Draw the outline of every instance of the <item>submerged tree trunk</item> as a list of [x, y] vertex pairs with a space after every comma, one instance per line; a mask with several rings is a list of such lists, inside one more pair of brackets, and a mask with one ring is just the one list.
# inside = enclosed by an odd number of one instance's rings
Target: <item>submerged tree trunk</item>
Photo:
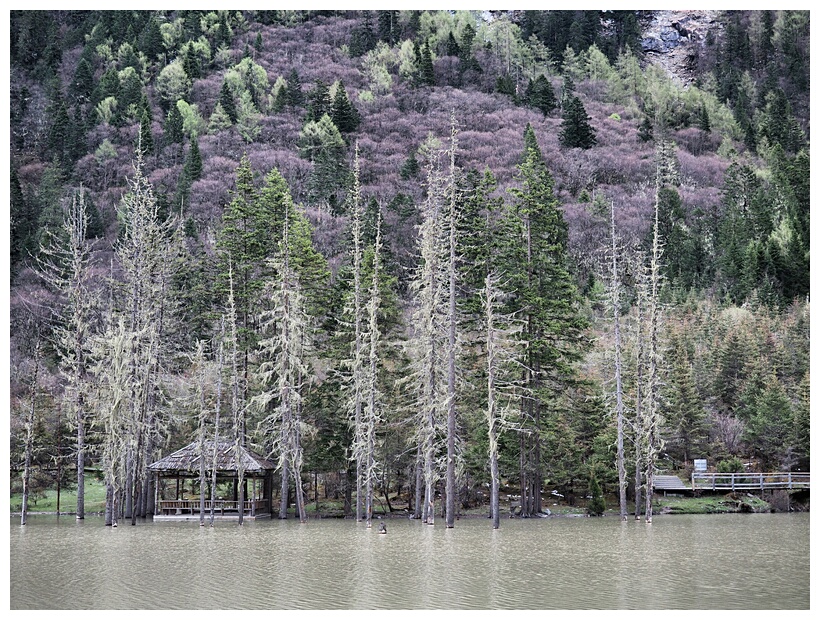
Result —
[[449, 182], [450, 186], [449, 233], [449, 247], [447, 267], [449, 286], [449, 303], [447, 320], [448, 326], [447, 359], [447, 435], [446, 492], [446, 527], [454, 528], [456, 484], [455, 472], [456, 400], [456, 377], [455, 372], [456, 350], [456, 269], [456, 189], [455, 168], [456, 134], [455, 117], [453, 112], [451, 119], [450, 176]]
[[423, 510], [422, 509], [422, 488], [423, 484], [422, 477], [422, 453], [421, 446], [418, 446], [414, 469], [415, 471], [415, 484], [413, 518], [416, 519], [422, 519]]
[[635, 420], [634, 441], [635, 453], [635, 519], [640, 520], [642, 505], [642, 480], [644, 431], [643, 416], [643, 369], [645, 360], [644, 341], [644, 325], [645, 284], [642, 263], [639, 267], [638, 295], [637, 302], [637, 332], [636, 336], [637, 342]]
[[25, 432], [25, 437], [23, 481], [22, 511], [21, 516], [21, 525], [26, 525], [29, 499], [32, 460], [34, 448], [34, 433], [36, 406], [37, 387], [41, 360], [41, 344], [38, 336], [35, 343], [34, 360], [34, 367], [30, 381], [29, 398], [30, 401], [24, 424]]
[[220, 317], [220, 329], [218, 349], [216, 399], [214, 413], [213, 450], [212, 449], [211, 471], [210, 494], [211, 503], [210, 510], [210, 527], [214, 526], [217, 483], [217, 471], [221, 405], [222, 393], [222, 385], [224, 365], [224, 348], [225, 326], [225, 319], [224, 314]]
[[289, 476], [287, 460], [283, 460], [281, 467], [281, 489], [280, 498], [279, 519], [287, 519], [287, 513], [289, 501]]
[[616, 413], [617, 423], [616, 452], [616, 464], [619, 482], [619, 507], [621, 520], [627, 520], [627, 499], [626, 494], [627, 484], [624, 451], [624, 417], [621, 354], [620, 311], [619, 282], [617, 260], [617, 250], [615, 226], [614, 200], [610, 207], [611, 223], [611, 249], [612, 253], [611, 274], [611, 300], [613, 313], [615, 344]]
[[487, 337], [487, 410], [489, 453], [491, 480], [490, 514], [493, 529], [498, 529], [500, 525], [499, 502], [499, 478], [497, 425], [498, 419], [497, 412], [496, 375], [498, 362], [496, 348], [494, 303], [495, 305], [495, 295], [492, 278], [488, 273], [485, 280], [485, 289], [484, 294], [485, 302]]
[[661, 281], [660, 264], [662, 249], [659, 233], [659, 202], [656, 193], [653, 242], [653, 249], [650, 267], [649, 332], [648, 373], [647, 384], [646, 451], [645, 465], [646, 497], [645, 503], [646, 523], [652, 523], [652, 500], [656, 460], [661, 449], [660, 428], [660, 381], [659, 374], [660, 350], [659, 336], [660, 324], [660, 301], [659, 297]]

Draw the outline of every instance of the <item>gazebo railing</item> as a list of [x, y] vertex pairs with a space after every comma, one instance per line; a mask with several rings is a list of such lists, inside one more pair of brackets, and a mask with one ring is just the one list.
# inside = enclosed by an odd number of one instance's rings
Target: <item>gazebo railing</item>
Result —
[[[159, 499], [157, 514], [166, 515], [199, 514], [200, 509], [200, 499], [177, 499], [171, 500]], [[226, 513], [239, 513], [239, 502], [234, 500], [205, 500], [205, 513], [210, 513], [212, 506], [215, 513], [222, 515]], [[258, 513], [270, 512], [269, 499], [254, 499], [244, 501], [244, 514], [254, 515]]]

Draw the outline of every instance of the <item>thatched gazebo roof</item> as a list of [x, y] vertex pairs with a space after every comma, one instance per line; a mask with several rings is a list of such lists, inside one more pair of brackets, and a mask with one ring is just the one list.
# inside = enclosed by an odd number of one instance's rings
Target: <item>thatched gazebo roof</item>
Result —
[[[154, 472], [185, 472], [193, 474], [199, 472], [200, 466], [200, 449], [199, 442], [193, 442], [187, 446], [149, 465], [148, 469]], [[242, 466], [245, 473], [260, 473], [276, 469], [275, 463], [244, 447], [239, 447]], [[216, 468], [218, 472], [232, 473], [237, 471], [237, 461], [235, 457], [235, 446], [233, 442], [222, 441], [217, 443]], [[213, 461], [214, 441], [204, 441], [204, 452], [206, 468], [211, 469]]]

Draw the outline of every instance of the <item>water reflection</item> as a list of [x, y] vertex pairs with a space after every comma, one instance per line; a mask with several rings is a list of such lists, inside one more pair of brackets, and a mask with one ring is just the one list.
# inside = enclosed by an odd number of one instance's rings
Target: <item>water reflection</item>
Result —
[[352, 521], [320, 520], [301, 525], [294, 521], [265, 521], [200, 528], [198, 523], [142, 523], [107, 529], [97, 517], [79, 523], [70, 517], [32, 516], [24, 528], [13, 517], [10, 530], [10, 601], [12, 609], [413, 609], [420, 608], [495, 609], [809, 609], [809, 515], [680, 515], [656, 518], [653, 524], [616, 519], [563, 518], [506, 521], [494, 532], [487, 519], [463, 519], [451, 530], [404, 519], [389, 519], [387, 536]]

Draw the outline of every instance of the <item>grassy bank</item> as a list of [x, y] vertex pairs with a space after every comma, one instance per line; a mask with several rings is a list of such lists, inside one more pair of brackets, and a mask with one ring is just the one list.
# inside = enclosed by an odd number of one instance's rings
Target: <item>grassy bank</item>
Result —
[[[654, 501], [654, 510], [656, 514], [710, 514], [752, 512], [769, 512], [773, 506], [757, 496], [738, 493], [733, 494], [697, 497], [657, 497]], [[104, 511], [105, 503], [105, 488], [100, 481], [93, 479], [86, 481], [85, 508], [88, 513], [100, 513]], [[319, 499], [318, 507], [312, 500], [305, 503], [308, 517], [342, 517], [344, 510], [343, 501]], [[29, 512], [33, 513], [40, 512], [57, 513], [57, 491], [52, 489], [29, 501]], [[555, 516], [580, 516], [586, 514], [586, 507], [582, 505], [571, 506], [566, 504], [549, 502], [545, 506]], [[60, 512], [67, 513], [76, 511], [76, 489], [60, 491]], [[460, 516], [467, 517], [487, 516], [488, 506], [463, 510]], [[10, 508], [12, 513], [20, 513], [22, 506], [22, 496], [18, 493], [10, 496]], [[406, 499], [390, 498], [394, 511], [393, 516], [402, 514], [407, 505]], [[618, 516], [619, 512], [616, 499], [608, 497], [605, 516]], [[375, 513], [380, 514], [387, 509], [385, 505], [377, 501], [375, 507]], [[509, 517], [509, 505], [501, 504], [502, 517]], [[629, 508], [633, 508], [631, 502]]]
[[[99, 481], [86, 479], [85, 488], [85, 510], [89, 513], [103, 512], [105, 508], [105, 486]], [[30, 497], [28, 508], [30, 513], [42, 512], [57, 513], [57, 493], [55, 489], [49, 489], [34, 497]], [[77, 498], [76, 488], [68, 490], [60, 490], [60, 513], [76, 512]], [[22, 508], [22, 493], [15, 493], [10, 496], [10, 506], [11, 512], [20, 512]]]
[[737, 493], [724, 495], [695, 497], [661, 497], [656, 500], [656, 505], [660, 514], [709, 514], [732, 513], [748, 513], [771, 512], [771, 504], [754, 495]]

